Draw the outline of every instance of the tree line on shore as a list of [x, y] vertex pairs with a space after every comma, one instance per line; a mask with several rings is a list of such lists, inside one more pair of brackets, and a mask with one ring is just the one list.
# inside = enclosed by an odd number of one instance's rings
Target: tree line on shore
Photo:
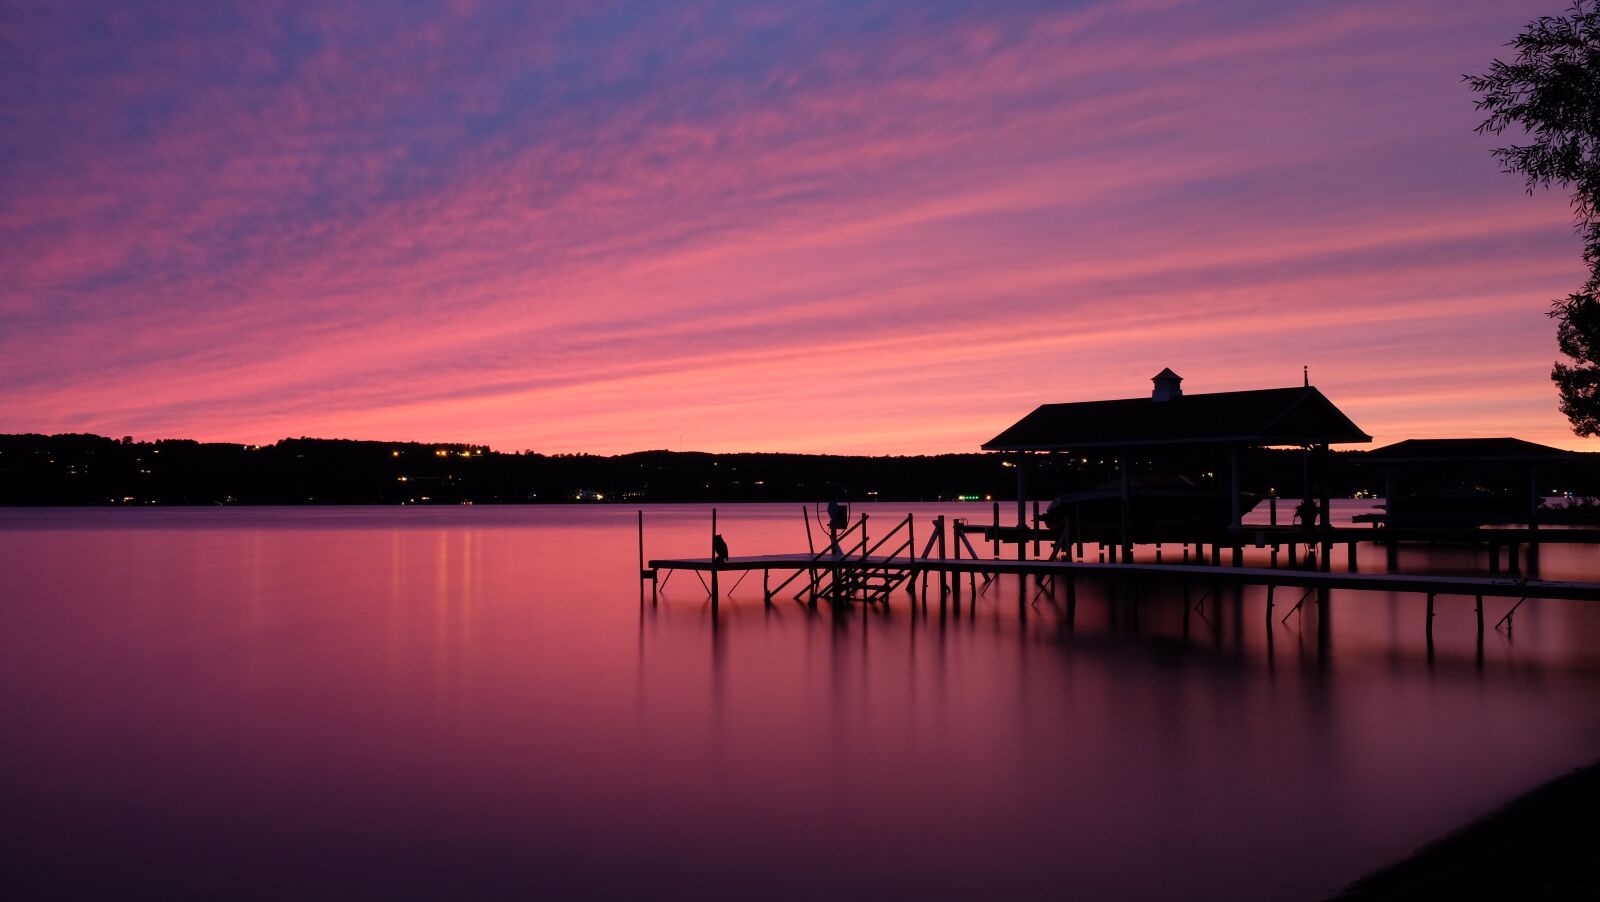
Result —
[[[712, 453], [656, 450], [609, 456], [496, 451], [483, 445], [297, 438], [264, 445], [168, 440], [141, 442], [85, 434], [47, 435], [0, 435], [0, 505], [90, 505], [595, 503], [885, 501], [981, 501], [1014, 499], [1017, 475], [1015, 457], [977, 453], [908, 456], [854, 456], [774, 453]], [[1116, 459], [1110, 454], [1036, 456], [1027, 462], [1028, 495], [1039, 499], [1115, 483]], [[1304, 454], [1291, 449], [1251, 451], [1243, 464], [1244, 487], [1251, 492], [1296, 497], [1304, 490]], [[1137, 458], [1133, 465], [1141, 478], [1182, 478], [1199, 485], [1226, 486], [1228, 464], [1220, 451], [1194, 450]], [[1362, 451], [1335, 451], [1330, 469], [1331, 495], [1343, 497], [1382, 490], [1382, 470], [1362, 464]], [[1600, 455], [1587, 456], [1546, 474], [1552, 493], [1600, 494]], [[1459, 481], [1527, 492], [1525, 473], [1429, 468], [1428, 482]]]

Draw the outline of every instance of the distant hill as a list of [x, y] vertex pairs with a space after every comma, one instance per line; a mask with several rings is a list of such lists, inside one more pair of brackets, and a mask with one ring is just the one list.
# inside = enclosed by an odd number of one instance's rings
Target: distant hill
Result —
[[[612, 456], [496, 452], [483, 445], [297, 438], [260, 446], [175, 440], [136, 442], [86, 434], [46, 435], [0, 435], [0, 505], [429, 504], [483, 503], [811, 502], [842, 496], [858, 501], [1010, 500], [1015, 496], [1016, 472], [1007, 457], [977, 453], [893, 457], [648, 451]], [[1061, 455], [1029, 464], [1029, 495], [1042, 498], [1107, 482], [1115, 476], [1113, 460]], [[1301, 485], [1300, 455], [1293, 450], [1251, 453], [1245, 467], [1247, 488], [1293, 495]], [[1382, 487], [1381, 472], [1359, 465], [1363, 452], [1337, 452], [1333, 478], [1336, 496]], [[1185, 473], [1199, 480], [1218, 478], [1226, 466], [1215, 454], [1191, 453], [1159, 460], [1140, 459], [1139, 468]], [[1558, 488], [1583, 494], [1600, 494], [1599, 454], [1548, 476]], [[1526, 492], [1526, 474], [1462, 474], [1464, 478], [1502, 478]]]

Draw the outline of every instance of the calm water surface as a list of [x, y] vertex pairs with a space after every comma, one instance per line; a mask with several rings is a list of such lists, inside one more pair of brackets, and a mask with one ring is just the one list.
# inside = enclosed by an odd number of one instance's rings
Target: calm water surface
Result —
[[[1261, 589], [1227, 592], [1194, 610], [1175, 586], [1144, 586], [1137, 597], [1083, 584], [1071, 623], [1063, 600], [1004, 579], [958, 615], [916, 612], [902, 593], [887, 613], [762, 606], [758, 573], [733, 592], [715, 623], [694, 573], [676, 574], [655, 606], [639, 603], [633, 509], [613, 507], [0, 510], [0, 718], [1, 889], [8, 898], [528, 898], [532, 897], [1314, 899], [1558, 773], [1600, 757], [1600, 605], [1529, 601], [1510, 635], [1492, 630], [1478, 647], [1471, 599], [1442, 598], [1431, 655], [1419, 599], [1335, 592], [1324, 631], [1315, 608], [1268, 626]], [[804, 548], [799, 505], [721, 507], [721, 529], [737, 554]], [[709, 511], [686, 506], [646, 509], [649, 555], [705, 555]], [[1547, 546], [1537, 564], [1547, 578], [1600, 575], [1597, 551]], [[1399, 566], [1468, 572], [1486, 562], [1468, 550], [1417, 550], [1402, 553]], [[1384, 567], [1382, 551], [1362, 549], [1362, 569]], [[873, 519], [886, 524], [908, 507], [883, 505]], [[986, 519], [986, 507], [942, 509]], [[1281, 617], [1298, 593], [1279, 591]], [[1508, 602], [1489, 601], [1491, 624]]]

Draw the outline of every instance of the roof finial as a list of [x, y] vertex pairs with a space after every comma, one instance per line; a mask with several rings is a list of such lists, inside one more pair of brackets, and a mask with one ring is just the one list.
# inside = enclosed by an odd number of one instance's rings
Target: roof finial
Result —
[[1303, 378], [1305, 387], [1310, 387], [1309, 378], [1309, 369], [1307, 365], [1303, 365]]

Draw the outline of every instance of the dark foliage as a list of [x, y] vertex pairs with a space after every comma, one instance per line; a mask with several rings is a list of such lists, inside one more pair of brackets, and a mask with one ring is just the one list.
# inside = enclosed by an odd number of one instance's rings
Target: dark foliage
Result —
[[1510, 62], [1496, 60], [1485, 75], [1464, 77], [1478, 97], [1477, 108], [1489, 114], [1476, 130], [1497, 135], [1514, 126], [1527, 134], [1530, 143], [1506, 145], [1493, 151], [1505, 171], [1525, 176], [1528, 191], [1559, 185], [1571, 189], [1573, 209], [1584, 244], [1583, 256], [1592, 273], [1582, 289], [1552, 304], [1550, 315], [1558, 321], [1558, 348], [1571, 362], [1555, 362], [1552, 375], [1560, 396], [1561, 409], [1578, 435], [1600, 436], [1600, 17], [1593, 0], [1577, 0], [1563, 16], [1539, 17], [1510, 44], [1517, 52]]
[[[1011, 500], [1015, 495], [1016, 472], [1000, 454], [881, 457], [753, 453], [727, 454], [651, 451], [613, 456], [504, 453], [476, 445], [296, 439], [260, 446], [173, 440], [134, 442], [91, 435], [0, 435], [0, 505], [424, 504], [565, 503], [581, 500], [624, 503], [695, 502], [821, 502], [837, 497], [855, 501]], [[1114, 481], [1115, 458], [1107, 456], [1037, 458], [1029, 465], [1028, 494], [1041, 499]], [[1258, 451], [1248, 455], [1243, 468], [1247, 490], [1294, 496], [1304, 488], [1303, 456], [1296, 451]], [[1227, 458], [1221, 449], [1195, 449], [1158, 455], [1148, 453], [1135, 461], [1136, 473], [1185, 474], [1199, 481], [1226, 480]], [[1382, 487], [1381, 468], [1359, 466], [1363, 452], [1336, 452], [1332, 490], [1338, 496]], [[1491, 484], [1498, 480], [1510, 491], [1526, 491], [1527, 473], [1515, 467], [1431, 467], [1426, 478]], [[1551, 470], [1551, 486], [1585, 494], [1600, 493], [1600, 455], [1593, 460]], [[1420, 473], [1406, 477], [1416, 487], [1428, 480]]]

